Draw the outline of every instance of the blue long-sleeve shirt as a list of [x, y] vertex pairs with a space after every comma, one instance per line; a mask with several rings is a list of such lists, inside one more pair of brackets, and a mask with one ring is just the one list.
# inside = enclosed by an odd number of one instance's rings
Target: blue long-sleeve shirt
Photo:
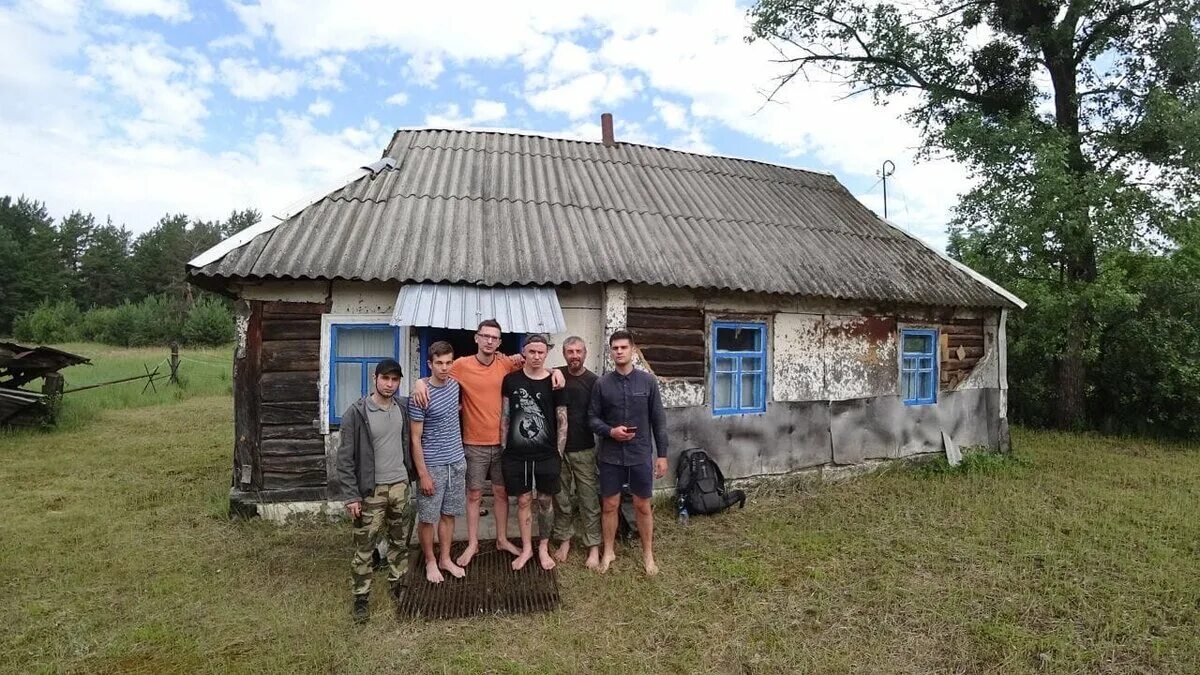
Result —
[[[600, 436], [601, 440], [596, 461], [623, 466], [633, 466], [650, 463], [657, 450], [657, 457], [666, 457], [668, 448], [667, 425], [657, 379], [647, 372], [635, 369], [627, 375], [612, 371], [600, 377], [594, 385], [589, 406], [589, 423], [593, 432]], [[637, 426], [636, 438], [628, 442], [619, 442], [611, 438], [610, 431], [614, 426]]]

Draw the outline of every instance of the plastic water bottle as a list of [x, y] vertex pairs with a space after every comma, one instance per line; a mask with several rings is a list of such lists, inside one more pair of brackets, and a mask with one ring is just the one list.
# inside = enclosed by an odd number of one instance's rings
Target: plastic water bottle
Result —
[[679, 525], [684, 526], [688, 525], [689, 521], [689, 513], [684, 499], [681, 496], [678, 500], [678, 516], [677, 521]]

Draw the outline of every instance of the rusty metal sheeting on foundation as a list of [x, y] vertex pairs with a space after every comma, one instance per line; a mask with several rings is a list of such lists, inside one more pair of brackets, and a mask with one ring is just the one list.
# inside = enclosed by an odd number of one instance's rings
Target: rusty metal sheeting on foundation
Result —
[[[446, 579], [441, 585], [426, 581], [424, 558], [414, 550], [408, 576], [408, 584], [397, 599], [397, 617], [402, 618], [445, 619], [464, 618], [478, 615], [519, 614], [554, 610], [560, 601], [556, 572], [541, 569], [536, 555], [519, 571], [511, 570], [512, 554], [495, 550], [494, 541], [480, 542], [480, 551], [466, 568], [468, 574], [462, 579], [456, 579], [444, 572]], [[465, 546], [465, 542], [456, 542], [452, 549], [452, 557], [456, 557]]]

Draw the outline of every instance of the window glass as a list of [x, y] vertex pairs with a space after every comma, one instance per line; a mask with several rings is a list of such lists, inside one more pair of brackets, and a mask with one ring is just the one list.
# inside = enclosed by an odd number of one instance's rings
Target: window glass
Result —
[[760, 386], [762, 374], [750, 374], [744, 373], [741, 375], [740, 402], [740, 408], [758, 408], [762, 406]]
[[713, 395], [714, 406], [719, 409], [723, 409], [732, 407], [733, 399], [733, 387], [734, 379], [732, 373], [718, 373], [714, 379], [714, 397]]
[[928, 353], [932, 351], [930, 347], [930, 336], [923, 334], [905, 334], [903, 341], [903, 352], [908, 353]]
[[395, 345], [395, 331], [391, 328], [367, 327], [361, 328], [340, 326], [336, 328], [337, 334], [337, 357], [374, 357], [379, 358], [394, 357]]
[[762, 330], [742, 327], [718, 327], [716, 331], [716, 349], [720, 351], [741, 352], [760, 350]]
[[351, 404], [362, 396], [361, 385], [363, 368], [361, 364], [356, 362], [335, 364], [334, 389], [336, 393], [336, 399], [334, 403], [334, 414], [339, 417], [344, 413]]

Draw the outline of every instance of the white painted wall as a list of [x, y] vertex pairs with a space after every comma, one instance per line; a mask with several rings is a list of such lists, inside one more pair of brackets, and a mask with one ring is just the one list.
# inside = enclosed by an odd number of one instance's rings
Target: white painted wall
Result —
[[336, 281], [332, 283], [331, 302], [331, 313], [355, 315], [356, 314], [386, 315], [389, 322], [401, 287], [398, 282], [364, 282]]
[[581, 285], [568, 289], [559, 289], [557, 293], [566, 325], [566, 330], [551, 337], [556, 346], [551, 349], [547, 367], [557, 367], [565, 364], [562, 354], [563, 343], [567, 337], [576, 336], [583, 338], [587, 345], [588, 355], [584, 365], [594, 372], [600, 373], [606, 351], [603, 312], [603, 286], [598, 285]]

